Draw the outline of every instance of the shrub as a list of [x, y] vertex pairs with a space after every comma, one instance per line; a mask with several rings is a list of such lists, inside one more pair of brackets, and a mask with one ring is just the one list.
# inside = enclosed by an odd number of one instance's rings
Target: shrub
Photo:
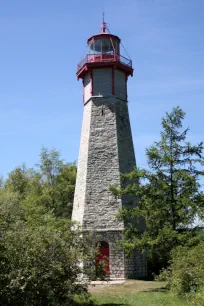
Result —
[[171, 267], [172, 269], [172, 290], [180, 294], [191, 292], [197, 292], [203, 288], [204, 284], [204, 280], [203, 276], [204, 270], [204, 242], [192, 248], [182, 247], [176, 248], [173, 252], [173, 258]]
[[85, 254], [90, 254], [87, 242], [76, 232], [71, 231], [69, 222], [62, 219], [56, 219], [50, 212], [40, 217], [38, 222], [26, 220], [22, 209], [15, 198], [11, 198], [0, 200], [0, 304], [6, 306], [14, 305], [29, 306], [56, 306], [73, 305], [76, 295], [82, 297], [89, 298], [86, 282], [79, 282], [78, 277], [82, 271], [79, 264]]
[[171, 282], [171, 280], [172, 272], [170, 267], [166, 269], [164, 268], [161, 270], [160, 271], [159, 275], [154, 275], [154, 280], [157, 281], [163, 281], [168, 282], [169, 285]]
[[185, 247], [178, 247], [172, 252], [173, 256], [171, 267], [172, 272], [171, 277], [171, 290], [175, 292], [180, 295], [187, 295], [191, 299], [192, 305], [200, 305], [198, 306], [204, 305], [204, 276], [203, 278], [204, 272], [204, 244], [203, 242], [198, 245], [191, 248]]

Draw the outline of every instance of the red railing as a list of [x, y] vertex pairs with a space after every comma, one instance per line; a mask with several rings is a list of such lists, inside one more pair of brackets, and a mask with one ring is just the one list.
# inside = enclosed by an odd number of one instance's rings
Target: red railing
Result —
[[115, 53], [111, 54], [107, 54], [108, 53], [104, 54], [87, 54], [83, 60], [79, 63], [77, 67], [77, 71], [78, 71], [87, 63], [105, 62], [115, 61], [118, 62], [122, 63], [122, 64], [131, 68], [132, 68], [132, 61], [119, 54]]

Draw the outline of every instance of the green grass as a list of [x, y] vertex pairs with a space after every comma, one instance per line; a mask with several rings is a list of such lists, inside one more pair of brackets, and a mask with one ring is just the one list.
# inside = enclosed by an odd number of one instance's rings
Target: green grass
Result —
[[157, 282], [131, 281], [127, 281], [123, 284], [117, 285], [113, 285], [97, 286], [90, 289], [93, 299], [96, 305], [105, 306], [187, 306], [191, 306], [188, 301], [180, 298], [174, 295], [168, 291], [165, 287], [165, 283]]

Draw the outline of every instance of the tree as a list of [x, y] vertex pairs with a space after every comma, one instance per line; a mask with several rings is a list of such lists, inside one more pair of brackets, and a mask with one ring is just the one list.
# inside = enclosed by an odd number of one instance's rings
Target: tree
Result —
[[63, 160], [60, 159], [60, 153], [55, 149], [53, 149], [49, 151], [47, 148], [43, 147], [41, 151], [40, 158], [40, 164], [37, 165], [40, 169], [43, 177], [46, 182], [50, 185], [54, 186], [56, 179], [57, 175], [59, 174], [63, 167]]
[[76, 177], [76, 168], [75, 164], [65, 164], [60, 158], [59, 152], [55, 149], [50, 150], [43, 148], [41, 152], [40, 157], [41, 157], [39, 167], [42, 178], [42, 183], [43, 187], [42, 192], [42, 197], [41, 199], [47, 207], [51, 208], [56, 215], [58, 216], [62, 215], [71, 218], [72, 209], [74, 194], [75, 185]]
[[23, 166], [17, 167], [14, 170], [10, 172], [7, 180], [6, 183], [7, 188], [11, 191], [19, 194], [19, 196], [24, 197], [25, 195], [28, 184], [29, 177], [27, 176], [25, 164], [21, 165]]
[[71, 217], [74, 194], [76, 175], [76, 165], [74, 164], [65, 163], [60, 157], [59, 152], [55, 149], [49, 150], [43, 147], [40, 156], [40, 162], [35, 169], [31, 168], [27, 169], [25, 165], [15, 168], [9, 175], [5, 183], [5, 188], [12, 192], [15, 192], [28, 208], [32, 210], [33, 208], [38, 206], [40, 209], [52, 211], [57, 216], [63, 216], [70, 219]]
[[[9, 175], [7, 180], [1, 184], [0, 189], [0, 304], [7, 306], [14, 305], [31, 306], [46, 306], [90, 305], [90, 297], [87, 289], [88, 279], [92, 279], [95, 273], [95, 253], [88, 235], [82, 236], [82, 232], [72, 229], [73, 225], [70, 221], [76, 176], [76, 164], [68, 164], [61, 160], [59, 152], [54, 149], [50, 150], [43, 148], [41, 154], [41, 159], [38, 167], [26, 169], [25, 165], [15, 168]], [[87, 281], [80, 282], [79, 277], [83, 272], [87, 277]], [[91, 263], [84, 266], [82, 271], [81, 262]], [[75, 296], [79, 298], [80, 302], [76, 302]], [[88, 302], [83, 304], [82, 299]]]
[[[88, 299], [87, 282], [79, 282], [78, 276], [83, 272], [79, 265], [82, 260], [92, 258], [92, 252], [88, 239], [84, 239], [78, 231], [71, 231], [71, 224], [69, 220], [55, 217], [53, 213], [48, 211], [39, 211], [38, 207], [33, 206], [31, 211], [26, 208], [22, 203], [22, 199], [15, 193], [3, 188], [0, 191], [0, 304], [6, 306], [15, 305], [30, 306], [28, 305], [44, 306], [49, 305], [62, 306], [75, 305], [75, 295]], [[83, 273], [92, 275], [92, 270], [88, 267]], [[32, 218], [34, 214], [33, 210], [35, 210], [36, 218]]]
[[204, 174], [202, 167], [204, 164], [204, 159], [202, 155], [203, 149], [203, 142], [193, 145], [187, 141], [187, 134], [189, 129], [182, 130], [182, 121], [185, 115], [181, 108], [176, 107], [162, 119], [162, 125], [161, 140], [155, 143], [145, 151], [148, 159], [149, 170], [141, 170], [138, 168], [131, 173], [122, 176], [122, 180], [128, 182], [127, 188], [118, 189], [112, 186], [111, 189], [117, 196], [123, 196], [126, 194], [134, 195], [137, 199], [138, 205], [135, 209], [125, 209], [121, 212], [121, 216], [127, 220], [140, 217], [145, 219], [146, 224], [146, 228], [143, 233], [139, 233], [135, 227], [130, 227], [126, 230], [125, 237], [124, 246], [127, 250], [136, 248], [137, 249], [147, 250], [153, 270], [157, 272], [162, 266], [166, 266], [170, 257], [170, 252], [173, 247], [187, 243], [191, 238], [197, 234], [198, 230], [195, 223], [197, 217], [203, 220], [203, 211], [204, 197], [199, 180], [200, 176]]

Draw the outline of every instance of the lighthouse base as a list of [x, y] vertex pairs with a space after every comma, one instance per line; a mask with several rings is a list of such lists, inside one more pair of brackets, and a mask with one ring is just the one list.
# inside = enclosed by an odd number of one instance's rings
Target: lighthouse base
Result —
[[144, 279], [147, 275], [147, 265], [146, 256], [138, 251], [134, 251], [130, 256], [126, 255], [120, 244], [122, 241], [124, 236], [123, 231], [114, 230], [102, 231], [101, 230], [88, 232], [91, 236], [92, 246], [97, 249], [95, 261], [96, 276], [97, 278], [97, 267], [100, 263], [100, 261], [103, 262], [104, 271], [104, 275], [106, 279], [112, 280], [135, 279]]

